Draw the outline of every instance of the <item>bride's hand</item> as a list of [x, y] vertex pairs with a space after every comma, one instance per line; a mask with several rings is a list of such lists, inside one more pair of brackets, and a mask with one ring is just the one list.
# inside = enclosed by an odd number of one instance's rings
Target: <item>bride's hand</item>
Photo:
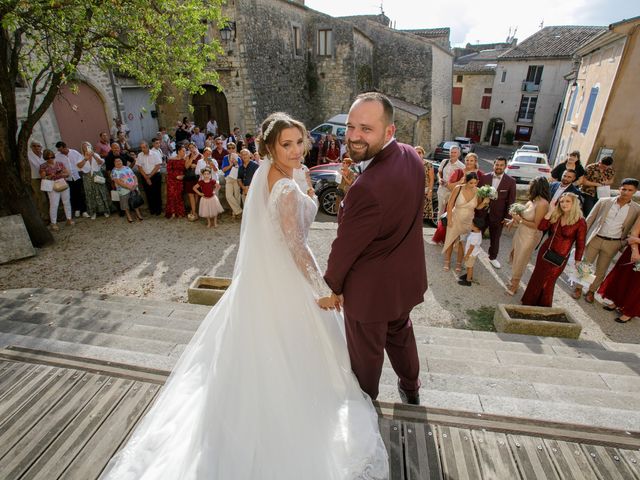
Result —
[[341, 312], [342, 296], [337, 296], [333, 293], [331, 296], [327, 297], [318, 298], [317, 303], [323, 310], [333, 310], [335, 309]]

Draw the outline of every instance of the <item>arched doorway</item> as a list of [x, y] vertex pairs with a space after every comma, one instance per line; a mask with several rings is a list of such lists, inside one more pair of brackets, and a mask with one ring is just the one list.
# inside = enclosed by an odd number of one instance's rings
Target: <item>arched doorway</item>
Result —
[[80, 151], [81, 142], [88, 141], [93, 144], [97, 141], [100, 131], [109, 131], [109, 124], [102, 99], [94, 89], [84, 82], [73, 83], [73, 89], [68, 85], [62, 85], [53, 103], [53, 108], [61, 138], [69, 147]]
[[209, 119], [213, 118], [217, 121], [219, 133], [230, 134], [228, 108], [226, 97], [223, 92], [219, 91], [214, 87], [210, 85], [204, 85], [205, 91], [202, 95], [193, 95], [192, 99], [192, 103], [194, 110], [194, 120], [195, 124], [204, 130]]

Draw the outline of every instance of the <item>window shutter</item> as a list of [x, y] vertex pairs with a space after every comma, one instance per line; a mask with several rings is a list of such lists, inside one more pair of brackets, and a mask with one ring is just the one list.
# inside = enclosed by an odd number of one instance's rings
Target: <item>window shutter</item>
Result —
[[599, 90], [598, 87], [593, 87], [591, 90], [587, 105], [585, 111], [582, 123], [580, 129], [580, 133], [586, 133], [590, 122], [590, 120]]
[[455, 105], [459, 105], [461, 104], [461, 100], [463, 88], [461, 87], [453, 87], [452, 92], [452, 103]]

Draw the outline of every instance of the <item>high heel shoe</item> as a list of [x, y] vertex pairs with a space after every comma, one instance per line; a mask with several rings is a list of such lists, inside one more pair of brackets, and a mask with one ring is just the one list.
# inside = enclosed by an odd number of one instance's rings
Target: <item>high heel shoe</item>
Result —
[[445, 262], [443, 266], [443, 271], [447, 272], [448, 271], [450, 270], [450, 260]]
[[455, 272], [460, 273], [462, 270], [462, 262], [456, 262], [455, 271]]

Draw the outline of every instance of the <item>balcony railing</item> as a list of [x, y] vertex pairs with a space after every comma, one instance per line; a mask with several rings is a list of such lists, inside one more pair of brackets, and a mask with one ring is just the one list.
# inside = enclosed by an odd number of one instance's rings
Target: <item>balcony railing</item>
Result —
[[541, 83], [536, 84], [535, 82], [526, 81], [522, 81], [522, 91], [525, 92], [539, 92], [541, 84]]

